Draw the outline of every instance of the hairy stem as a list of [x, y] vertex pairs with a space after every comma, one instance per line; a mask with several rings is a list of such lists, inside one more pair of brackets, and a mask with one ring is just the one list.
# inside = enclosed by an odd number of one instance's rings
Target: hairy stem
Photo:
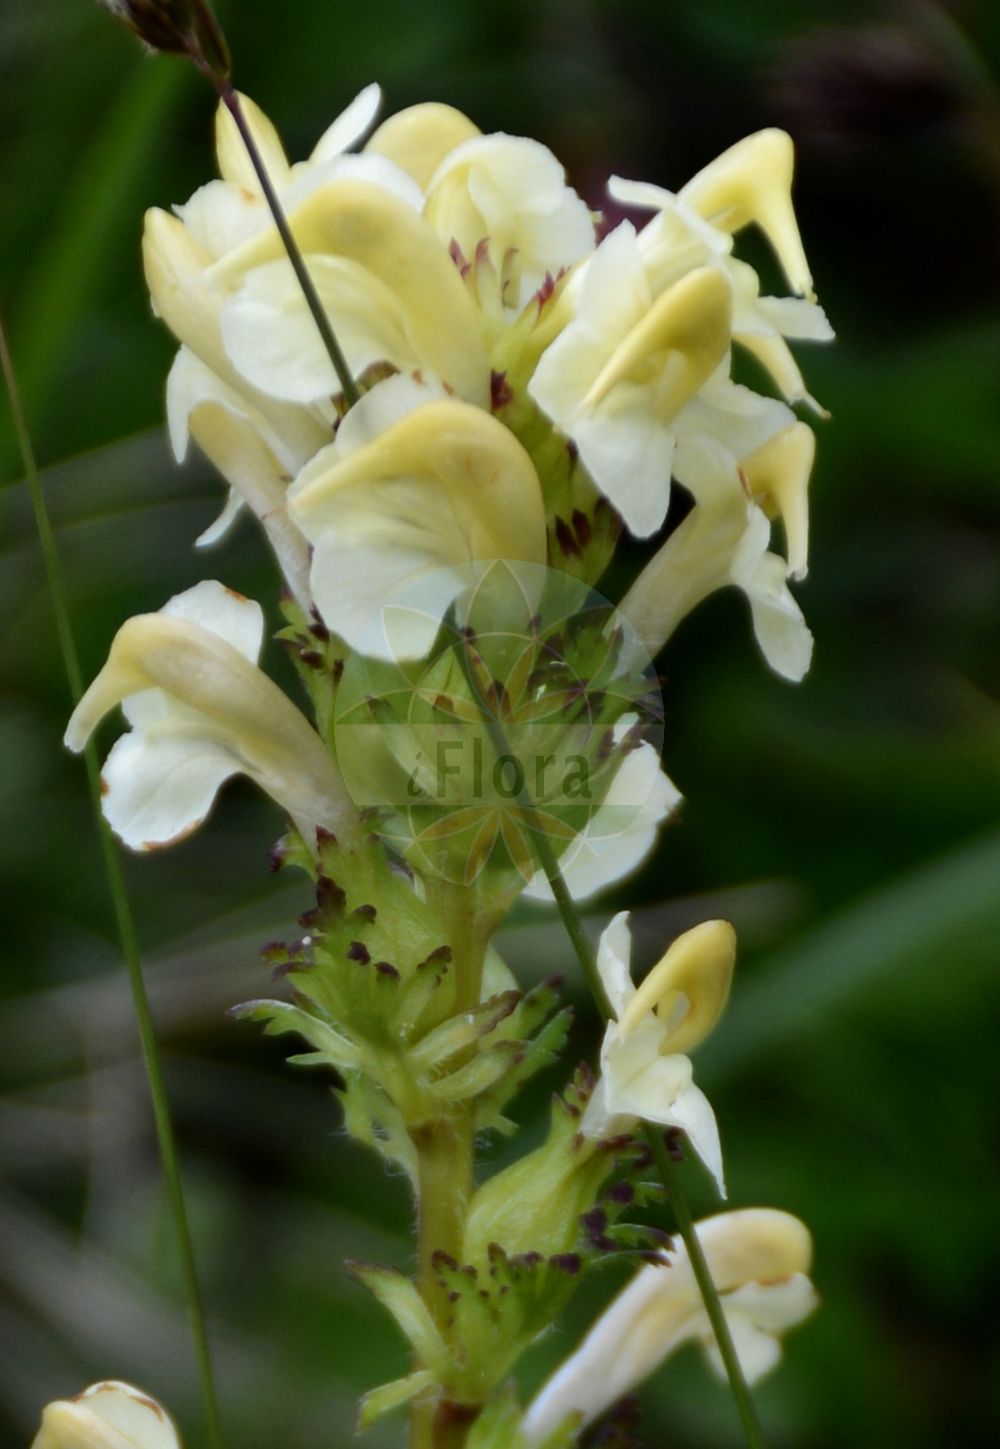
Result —
[[[100, 769], [92, 738], [84, 751], [87, 778], [121, 950], [129, 980], [146, 1076], [149, 1088], [160, 1157], [175, 1233], [211, 1444], [221, 1449], [222, 1439], [218, 1398], [176, 1143], [163, 1076], [162, 1065], [144, 979], [134, 920], [126, 891], [116, 844], [102, 813]], [[83, 693], [82, 674], [54, 537], [3, 323], [0, 319], [0, 364], [6, 384], [41, 548], [64, 667], [74, 705]]]
[[[411, 1132], [418, 1159], [418, 1288], [447, 1344], [453, 1340], [451, 1305], [439, 1286], [435, 1258], [442, 1253], [460, 1264], [462, 1260], [466, 1217], [474, 1188], [475, 1100], [455, 1104], [437, 1118]], [[432, 890], [452, 949], [453, 1014], [471, 1010], [480, 1004], [483, 964], [491, 927], [482, 913], [476, 888], [441, 883]], [[469, 1421], [462, 1409], [446, 1400], [415, 1404], [411, 1420], [410, 1449], [462, 1449]]]

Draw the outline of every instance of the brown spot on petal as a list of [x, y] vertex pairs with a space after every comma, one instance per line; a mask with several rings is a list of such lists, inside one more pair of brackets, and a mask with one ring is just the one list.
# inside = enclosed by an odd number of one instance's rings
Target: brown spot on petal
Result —
[[101, 774], [99, 783], [100, 795], [105, 796], [110, 792], [110, 787], [105, 777]]
[[239, 592], [227, 586], [224, 586], [226, 593], [235, 600], [241, 603], [245, 603], [249, 602], [246, 596]]
[[203, 822], [199, 820], [186, 827], [172, 838], [162, 841], [153, 841], [143, 842], [140, 848], [145, 852], [154, 852], [168, 849], [183, 842], [196, 832]]
[[[123, 1391], [117, 1383], [103, 1382], [88, 1389], [73, 1397], [70, 1401], [75, 1403], [94, 1398], [103, 1393], [114, 1393]], [[127, 1393], [130, 1400], [147, 1408], [156, 1415], [161, 1422], [166, 1422], [166, 1415], [161, 1405], [147, 1396], [135, 1390], [129, 1389]]]

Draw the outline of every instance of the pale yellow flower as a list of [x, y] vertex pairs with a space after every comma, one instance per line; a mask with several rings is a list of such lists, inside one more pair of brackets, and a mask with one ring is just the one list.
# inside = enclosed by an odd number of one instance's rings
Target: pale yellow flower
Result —
[[[340, 176], [324, 183], [288, 210], [288, 221], [355, 376], [374, 362], [386, 362], [401, 370], [424, 369], [466, 400], [487, 407], [490, 381], [481, 318], [447, 249], [414, 202], [363, 173]], [[299, 403], [318, 402], [339, 390], [330, 361], [297, 289], [278, 233], [273, 228], [256, 235], [218, 261], [209, 273], [208, 281], [226, 295], [220, 318], [226, 353], [244, 378], [271, 394]], [[372, 164], [382, 158], [361, 156], [355, 160]]]
[[654, 293], [632, 224], [625, 221], [605, 239], [583, 268], [574, 297], [574, 317], [543, 354], [529, 384], [529, 394], [550, 419], [572, 439], [589, 474], [635, 535], [648, 536], [660, 527], [667, 511], [677, 416], [725, 360], [731, 339], [732, 292], [724, 272], [712, 266], [695, 268], [659, 294]]
[[264, 637], [261, 607], [213, 581], [205, 581], [171, 599], [159, 613], [137, 616], [125, 622], [114, 639], [107, 661], [74, 710], [65, 735], [66, 746], [78, 753], [103, 717], [119, 702], [131, 729], [118, 740], [104, 765], [102, 809], [113, 830], [131, 849], [148, 850], [182, 839], [203, 822], [222, 783], [238, 772], [249, 776], [290, 814], [308, 840], [319, 825], [349, 842], [358, 830], [356, 814], [334, 764], [307, 720], [255, 663]]
[[679, 936], [637, 989], [630, 977], [631, 939], [626, 911], [615, 916], [600, 938], [597, 956], [598, 972], [614, 1018], [607, 1025], [601, 1051], [601, 1072], [580, 1126], [587, 1137], [608, 1139], [638, 1119], [683, 1129], [695, 1151], [724, 1193], [722, 1159], [715, 1116], [705, 1095], [693, 1084], [691, 1062], [686, 1054], [712, 1030], [727, 1001], [735, 958], [735, 934], [726, 921], [709, 921]]
[[695, 507], [663, 544], [628, 591], [620, 606], [649, 657], [655, 657], [683, 619], [704, 599], [719, 588], [734, 584], [748, 598], [757, 640], [770, 666], [785, 678], [798, 682], [809, 669], [813, 639], [786, 584], [790, 564], [769, 549], [771, 526], [763, 505], [771, 512], [781, 509], [798, 573], [804, 572], [806, 535], [805, 493], [812, 456], [811, 431], [802, 424], [794, 424], [739, 464], [724, 447], [706, 438], [688, 441], [678, 450], [677, 475], [695, 496]]
[[[679, 1239], [673, 1240], [661, 1263], [643, 1267], [600, 1317], [581, 1344], [542, 1389], [527, 1411], [522, 1425], [530, 1443], [540, 1443], [573, 1414], [578, 1428], [585, 1427], [648, 1377], [674, 1350], [691, 1340], [703, 1343], [715, 1368], [722, 1373], [722, 1364], [686, 1249]], [[756, 1208], [723, 1213], [696, 1224], [696, 1232], [721, 1303], [744, 1375], [751, 1384], [775, 1367], [780, 1357], [782, 1332], [804, 1320], [816, 1308], [818, 1297], [807, 1275], [813, 1254], [810, 1234], [803, 1223], [791, 1215], [772, 1209]]]
[[281, 434], [247, 394], [228, 385], [187, 348], [181, 346], [167, 380], [168, 429], [176, 459], [183, 462], [191, 438], [230, 485], [229, 498], [221, 514], [195, 541], [203, 548], [220, 541], [244, 505], [250, 508], [260, 521], [271, 544], [291, 594], [308, 615], [311, 604], [308, 588], [308, 549], [305, 539], [286, 516], [287, 483], [305, 460], [297, 458]]
[[[771, 129], [746, 138], [704, 169], [676, 194], [654, 185], [612, 177], [608, 190], [613, 199], [623, 205], [657, 212], [639, 234], [639, 244], [655, 288], [664, 288], [695, 266], [715, 264], [727, 272], [733, 291], [733, 338], [753, 353], [769, 371], [788, 402], [803, 401], [822, 412], [807, 390], [801, 372], [785, 339], [828, 342], [834, 334], [824, 313], [812, 297], [812, 285], [791, 201], [793, 145], [786, 133]], [[755, 269], [732, 255], [733, 233], [756, 221], [771, 241], [794, 289], [806, 297], [762, 297]]]
[[[530, 458], [512, 434], [486, 412], [448, 397], [440, 387], [400, 375], [376, 386], [347, 414], [335, 440], [301, 472], [289, 494], [290, 516], [313, 545], [310, 589], [327, 626], [361, 651], [391, 658], [419, 657], [430, 645], [446, 610], [470, 580], [468, 566], [482, 560], [509, 559], [544, 565], [546, 554], [545, 517], [540, 485]], [[395, 630], [387, 620], [394, 602], [399, 605]], [[404, 618], [409, 634], [401, 638]]]
[[383, 156], [409, 174], [422, 189], [426, 189], [438, 167], [457, 146], [480, 135], [478, 127], [464, 114], [451, 106], [432, 102], [418, 104], [394, 114], [379, 126], [365, 145], [365, 152]]
[[548, 148], [532, 139], [497, 133], [470, 138], [448, 152], [428, 183], [424, 213], [445, 244], [455, 244], [464, 260], [473, 261], [481, 244], [487, 246], [494, 268], [509, 280], [503, 302], [517, 313], [539, 289], [547, 276], [554, 277], [595, 249], [594, 219], [586, 205], [567, 184], [562, 166]]
[[45, 1407], [39, 1431], [31, 1449], [180, 1449], [180, 1441], [174, 1424], [161, 1405], [138, 1389], [122, 1382], [104, 1381], [93, 1385], [72, 1400], [56, 1400]]

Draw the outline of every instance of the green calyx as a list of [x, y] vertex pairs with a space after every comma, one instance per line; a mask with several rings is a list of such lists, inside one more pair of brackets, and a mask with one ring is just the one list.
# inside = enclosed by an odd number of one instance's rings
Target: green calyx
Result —
[[313, 860], [300, 841], [290, 838], [284, 855], [310, 870], [316, 882], [316, 905], [299, 918], [307, 933], [292, 943], [271, 943], [263, 954], [290, 989], [290, 999], [257, 999], [235, 1009], [238, 1016], [262, 1023], [268, 1035], [298, 1034], [309, 1048], [290, 1059], [295, 1065], [324, 1066], [336, 1072], [348, 1131], [416, 1179], [415, 1135], [463, 1105], [473, 1103], [477, 1127], [509, 1132], [513, 1127], [502, 1114], [507, 1103], [533, 1073], [552, 1062], [565, 1041], [570, 1013], [557, 1011], [557, 994], [549, 982], [522, 996], [495, 950], [487, 953], [479, 1004], [467, 1010], [453, 1010], [463, 992], [452, 947], [411, 877], [374, 840], [355, 852], [343, 852], [331, 838], [320, 839], [318, 860]]
[[[434, 1372], [436, 1396], [471, 1417], [477, 1415], [527, 1348], [555, 1321], [586, 1271], [622, 1250], [643, 1253], [660, 1244], [648, 1230], [616, 1223], [625, 1208], [645, 1194], [638, 1177], [646, 1159], [630, 1139], [601, 1144], [584, 1139], [578, 1129], [591, 1085], [583, 1072], [554, 1103], [548, 1139], [542, 1146], [489, 1179], [474, 1193], [466, 1221], [461, 1262], [441, 1251], [432, 1255], [432, 1291], [421, 1298], [415, 1284], [395, 1270], [368, 1265], [354, 1271], [387, 1307], [411, 1344], [420, 1368]], [[426, 1391], [428, 1382], [413, 1375], [375, 1391], [366, 1399], [365, 1422]], [[482, 1433], [508, 1433], [514, 1421], [508, 1408], [496, 1426]]]

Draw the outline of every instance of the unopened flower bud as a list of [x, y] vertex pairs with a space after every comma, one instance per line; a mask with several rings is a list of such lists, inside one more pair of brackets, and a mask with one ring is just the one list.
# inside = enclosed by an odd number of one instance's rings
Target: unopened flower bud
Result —
[[228, 46], [221, 28], [207, 0], [103, 0], [104, 6], [146, 45], [156, 51], [187, 56], [216, 83], [227, 83], [232, 73]]
[[107, 1380], [93, 1385], [72, 1400], [58, 1400], [47, 1405], [32, 1449], [180, 1449], [177, 1431], [164, 1409], [154, 1400], [127, 1384]]

